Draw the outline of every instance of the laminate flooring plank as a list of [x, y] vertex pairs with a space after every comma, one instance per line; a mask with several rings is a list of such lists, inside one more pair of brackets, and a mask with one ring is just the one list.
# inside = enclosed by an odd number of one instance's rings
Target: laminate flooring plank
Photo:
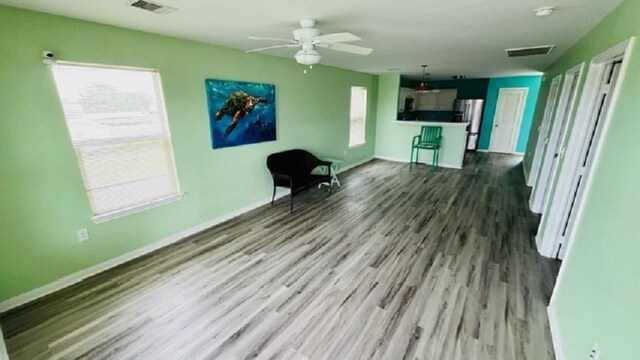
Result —
[[325, 190], [312, 189], [296, 198], [295, 212], [289, 215], [287, 198], [247, 213], [4, 314], [0, 318], [11, 359], [286, 359], [292, 360], [341, 359], [554, 359], [546, 311], [560, 263], [538, 256], [535, 246], [535, 227], [539, 219], [528, 211], [528, 195], [517, 156], [468, 153], [464, 170], [436, 169], [420, 166], [410, 170], [406, 164], [375, 160], [341, 174], [343, 186], [329, 196]]

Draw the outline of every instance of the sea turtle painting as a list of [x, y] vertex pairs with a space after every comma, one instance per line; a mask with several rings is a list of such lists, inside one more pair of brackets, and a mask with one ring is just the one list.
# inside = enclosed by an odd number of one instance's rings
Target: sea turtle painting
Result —
[[211, 141], [212, 148], [215, 149], [252, 144], [276, 140], [276, 89], [273, 84], [269, 84], [213, 79], [206, 79], [205, 83], [207, 99]]
[[226, 115], [232, 117], [232, 123], [224, 130], [224, 135], [227, 136], [234, 130], [241, 119], [253, 111], [254, 108], [259, 104], [267, 101], [266, 97], [255, 97], [243, 91], [237, 91], [228, 96], [223, 106], [215, 113], [215, 120], [217, 121], [221, 119]]

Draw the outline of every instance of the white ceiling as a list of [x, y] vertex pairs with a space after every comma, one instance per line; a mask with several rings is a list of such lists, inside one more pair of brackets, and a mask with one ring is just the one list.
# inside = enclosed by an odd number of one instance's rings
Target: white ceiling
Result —
[[[374, 48], [374, 52], [366, 57], [321, 50], [323, 64], [377, 74], [397, 71], [406, 75], [420, 75], [420, 64], [427, 62], [433, 77], [440, 78], [462, 73], [470, 77], [481, 77], [533, 73], [544, 70], [566, 50], [619, 4], [621, 0], [353, 0], [273, 0], [269, 1], [211, 0], [159, 0], [163, 3], [180, 9], [168, 15], [158, 15], [128, 6], [127, 0], [0, 0], [0, 4], [25, 8], [155, 33], [227, 46], [244, 50], [273, 44], [246, 39], [251, 35], [289, 38], [300, 17], [309, 16], [319, 20], [317, 27], [325, 33], [347, 31], [360, 36], [363, 40], [354, 44]], [[551, 55], [514, 59], [506, 58], [504, 48], [556, 44], [557, 48]], [[534, 17], [533, 10], [543, 6], [554, 6], [558, 9], [551, 17], [541, 18]], [[274, 55], [292, 57], [296, 49], [285, 49], [266, 52]]]

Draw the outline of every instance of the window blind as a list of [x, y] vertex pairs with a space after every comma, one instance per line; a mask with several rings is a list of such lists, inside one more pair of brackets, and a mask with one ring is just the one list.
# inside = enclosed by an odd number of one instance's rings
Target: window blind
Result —
[[367, 89], [364, 87], [352, 87], [351, 90], [350, 117], [350, 133], [349, 146], [357, 146], [365, 143], [365, 130], [366, 118], [367, 96]]
[[120, 68], [70, 64], [54, 64], [52, 69], [71, 139], [78, 161], [95, 220], [99, 222], [145, 209], [181, 197], [178, 183], [159, 76], [155, 70]]

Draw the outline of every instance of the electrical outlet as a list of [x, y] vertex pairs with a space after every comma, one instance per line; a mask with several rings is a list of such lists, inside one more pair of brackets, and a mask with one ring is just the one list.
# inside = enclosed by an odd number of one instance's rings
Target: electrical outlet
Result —
[[85, 228], [83, 228], [76, 231], [78, 241], [82, 242], [88, 240], [89, 238], [89, 234], [87, 229]]
[[598, 344], [596, 342], [589, 354], [589, 360], [599, 360], [600, 356], [600, 349]]

